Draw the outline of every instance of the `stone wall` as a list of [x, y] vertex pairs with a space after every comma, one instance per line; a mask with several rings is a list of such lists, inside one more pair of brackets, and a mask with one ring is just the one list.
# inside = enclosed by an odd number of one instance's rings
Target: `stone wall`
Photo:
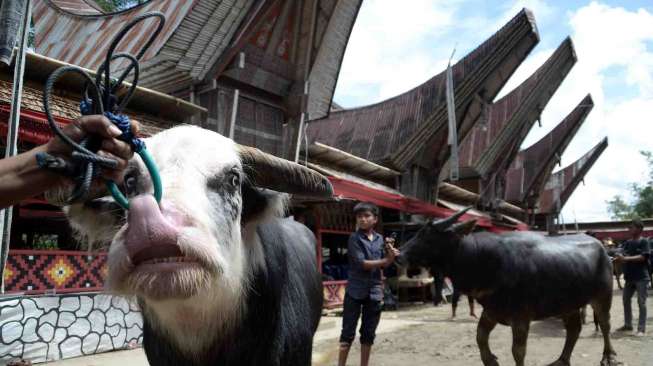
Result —
[[24, 358], [36, 362], [43, 362], [122, 349], [142, 343], [142, 316], [135, 300], [101, 293], [84, 293], [46, 296], [18, 296], [0, 299], [0, 361], [16, 358]]

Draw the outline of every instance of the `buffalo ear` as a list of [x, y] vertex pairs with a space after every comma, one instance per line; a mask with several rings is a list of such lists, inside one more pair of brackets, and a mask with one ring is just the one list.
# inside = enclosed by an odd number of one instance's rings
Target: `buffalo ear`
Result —
[[450, 230], [460, 236], [464, 236], [470, 234], [474, 229], [476, 225], [476, 219], [471, 219], [473, 220], [468, 220], [464, 222], [452, 225]]
[[255, 222], [261, 222], [274, 217], [284, 217], [287, 207], [288, 195], [269, 190], [259, 188], [252, 185], [246, 181], [241, 187], [242, 200], [241, 223], [243, 225]]

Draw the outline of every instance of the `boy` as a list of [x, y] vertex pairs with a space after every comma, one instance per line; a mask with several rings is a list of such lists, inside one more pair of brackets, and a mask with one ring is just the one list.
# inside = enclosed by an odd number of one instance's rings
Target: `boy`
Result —
[[373, 230], [378, 220], [378, 208], [373, 203], [361, 202], [354, 207], [354, 213], [356, 217], [357, 231], [351, 234], [348, 243], [349, 276], [344, 301], [342, 330], [340, 339], [339, 366], [345, 366], [348, 354], [355, 335], [358, 320], [362, 312], [362, 318], [360, 330], [361, 356], [361, 366], [368, 366], [372, 346], [375, 336], [375, 332], [380, 319], [383, 294], [383, 287], [381, 270], [394, 262], [395, 257], [399, 255], [399, 251], [392, 246], [395, 239], [385, 238], [385, 245], [382, 236]]

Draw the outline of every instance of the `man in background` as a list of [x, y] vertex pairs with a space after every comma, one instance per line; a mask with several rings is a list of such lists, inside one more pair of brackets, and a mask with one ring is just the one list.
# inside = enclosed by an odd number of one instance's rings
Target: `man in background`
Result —
[[634, 293], [637, 293], [637, 300], [639, 308], [639, 321], [636, 336], [644, 336], [646, 329], [646, 309], [647, 287], [650, 278], [648, 271], [648, 263], [650, 252], [649, 244], [647, 240], [641, 236], [643, 231], [643, 225], [640, 220], [636, 219], [632, 223], [630, 229], [631, 239], [627, 241], [623, 244], [623, 254], [619, 254], [614, 258], [614, 262], [622, 265], [623, 274], [626, 281], [623, 290], [623, 301], [625, 325], [617, 330], [620, 331], [633, 331], [632, 316], [631, 299]]
[[381, 314], [383, 294], [382, 269], [391, 265], [399, 254], [398, 250], [393, 247], [394, 239], [390, 238], [383, 239], [374, 229], [378, 219], [378, 207], [372, 203], [362, 202], [354, 206], [354, 213], [356, 217], [357, 231], [350, 235], [348, 245], [349, 274], [343, 308], [343, 320], [341, 333], [338, 366], [345, 366], [349, 351], [355, 337], [355, 333], [359, 318], [361, 318], [360, 336], [361, 350], [360, 366], [368, 366], [371, 352], [371, 348], [374, 341], [376, 329], [379, 323]]

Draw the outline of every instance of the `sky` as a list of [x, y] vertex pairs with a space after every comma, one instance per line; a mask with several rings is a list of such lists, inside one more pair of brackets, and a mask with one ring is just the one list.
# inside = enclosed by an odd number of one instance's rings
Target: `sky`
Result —
[[574, 44], [578, 60], [543, 112], [541, 128], [536, 123], [521, 148], [529, 147], [556, 126], [589, 92], [596, 105], [562, 156], [560, 169], [572, 163], [599, 142], [604, 136], [608, 137], [609, 145], [563, 208], [562, 219], [566, 223], [609, 220], [606, 201], [618, 194], [631, 200], [630, 183], [646, 181], [647, 165], [639, 150], [653, 150], [653, 0], [606, 0], [602, 1], [544, 0], [501, 1], [497, 0], [364, 0], [345, 54], [333, 101], [347, 108], [375, 103], [409, 90], [443, 70], [455, 47], [454, 62], [463, 57], [494, 33], [525, 6], [533, 12], [541, 40], [510, 79], [497, 98], [501, 97], [517, 86], [542, 64], [565, 38], [570, 36]]

